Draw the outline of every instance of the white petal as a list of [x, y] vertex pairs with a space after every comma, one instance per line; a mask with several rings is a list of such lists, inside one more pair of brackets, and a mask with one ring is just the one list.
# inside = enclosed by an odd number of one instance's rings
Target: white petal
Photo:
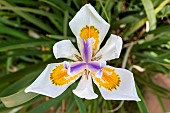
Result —
[[77, 61], [77, 58], [74, 56], [76, 55], [80, 56], [79, 52], [77, 50], [71, 42], [70, 40], [63, 40], [61, 41], [60, 41], [54, 44], [53, 48], [53, 52], [56, 59], [61, 58], [66, 58], [71, 59], [75, 61]]
[[26, 94], [28, 92], [33, 92], [44, 95], [54, 98], [58, 96], [64, 92], [75, 80], [70, 82], [70, 83], [67, 84], [62, 86], [57, 86], [53, 84], [52, 83], [50, 79], [50, 74], [54, 68], [60, 64], [62, 63], [51, 63], [53, 64], [48, 64], [44, 71], [40, 74], [38, 78], [28, 87], [25, 90]]
[[104, 61], [111, 60], [117, 58], [119, 58], [121, 52], [123, 41], [122, 43], [122, 38], [118, 36], [114, 35], [111, 35], [104, 46], [105, 47], [102, 47], [96, 55], [95, 57], [97, 58], [97, 57], [101, 56], [103, 57], [99, 60], [106, 60]]
[[95, 93], [94, 92], [92, 84], [92, 81], [91, 76], [88, 76], [88, 80], [85, 75], [82, 75], [82, 77], [79, 83], [78, 84], [77, 88], [74, 90], [73, 91], [74, 94], [81, 98], [90, 99], [94, 99], [98, 97], [99, 96]]
[[133, 77], [133, 73], [132, 73], [129, 71], [125, 69], [120, 68], [116, 68], [110, 67], [114, 69], [115, 69], [116, 73], [120, 76], [120, 80], [121, 80], [119, 88], [118, 86], [117, 89], [113, 89], [111, 92], [110, 90], [103, 88], [105, 87], [100, 87], [97, 82], [93, 79], [95, 83], [98, 87], [101, 93], [101, 94], [105, 100], [133, 100], [140, 101], [140, 99], [137, 94], [135, 86], [134, 78]]
[[87, 4], [83, 6], [77, 13], [74, 17], [69, 23], [69, 25], [72, 31], [76, 37], [80, 36], [80, 33], [81, 29], [87, 25], [88, 26], [93, 26], [99, 30], [99, 42], [101, 43], [106, 35], [108, 31], [110, 26], [97, 12], [94, 8], [94, 7], [89, 4]]

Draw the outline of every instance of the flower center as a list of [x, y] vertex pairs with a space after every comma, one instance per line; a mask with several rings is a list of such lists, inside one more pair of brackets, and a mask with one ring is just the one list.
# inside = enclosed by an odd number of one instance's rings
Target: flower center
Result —
[[93, 26], [89, 26], [87, 25], [81, 29], [80, 33], [80, 37], [85, 41], [90, 38], [93, 38], [94, 39], [93, 48], [95, 50], [97, 50], [99, 47], [99, 30]]

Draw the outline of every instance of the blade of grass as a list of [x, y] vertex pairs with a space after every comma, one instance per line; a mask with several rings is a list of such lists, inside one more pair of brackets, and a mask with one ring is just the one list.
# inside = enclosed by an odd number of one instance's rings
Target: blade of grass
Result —
[[146, 105], [145, 101], [142, 94], [141, 93], [141, 92], [137, 85], [136, 86], [137, 92], [139, 96], [139, 99], [140, 97], [141, 101], [137, 102], [138, 107], [140, 111], [140, 113], [149, 113], [148, 110], [147, 106]]
[[4, 23], [0, 25], [4, 25], [3, 24], [15, 27], [19, 27], [20, 25], [15, 21], [8, 20], [2, 17], [0, 19], [1, 24], [2, 23]]
[[50, 5], [51, 6], [57, 9], [62, 12], [63, 12], [62, 8], [61, 8], [55, 4], [50, 1], [44, 0], [42, 0], [40, 1]]
[[53, 54], [49, 51], [45, 51], [30, 49], [18, 49], [20, 50], [11, 51], [10, 50], [11, 54], [4, 55], [6, 54], [0, 56], [0, 60], [12, 57], [15, 57], [18, 56], [16, 57], [20, 56], [33, 55], [38, 55], [36, 56], [40, 55], [49, 54]]
[[0, 42], [0, 52], [10, 50], [21, 48], [31, 47], [31, 46], [46, 45], [50, 45], [56, 43], [53, 41], [49, 41], [42, 39], [33, 40], [35, 39], [29, 39], [31, 40], [24, 40], [10, 41], [4, 41]]
[[127, 24], [131, 23], [138, 22], [140, 19], [134, 16], [130, 15], [131, 16], [127, 16], [118, 21], [119, 22], [114, 22], [113, 28], [115, 29], [119, 28], [121, 24]]
[[31, 38], [24, 33], [12, 28], [5, 26], [2, 24], [0, 24], [0, 33], [9, 35], [20, 39], [29, 39]]
[[[42, 68], [42, 70], [45, 66], [46, 65], [51, 62], [55, 62], [53, 61], [55, 60], [51, 59], [45, 62], [40, 62], [40, 63], [28, 66], [25, 68], [18, 71], [14, 73], [13, 73], [3, 76], [0, 77], [0, 86], [4, 84], [4, 83], [13, 82], [18, 80], [22, 78], [24, 74], [25, 75], [30, 73], [30, 70], [33, 71], [37, 70], [37, 68]], [[59, 63], [61, 60], [58, 60]]]
[[[6, 61], [6, 74], [9, 74], [9, 71], [12, 64], [12, 58], [10, 58], [8, 57]], [[11, 54], [11, 52], [7, 53], [10, 54]]]
[[23, 0], [25, 1], [19, 0], [5, 0], [12, 3], [23, 4], [28, 5], [26, 6], [30, 5], [28, 6], [34, 6], [41, 5], [41, 2], [33, 0]]
[[86, 108], [83, 103], [82, 99], [78, 97], [75, 95], [74, 94], [74, 98], [79, 109], [79, 112], [82, 113], [87, 113], [85, 108]]
[[49, 17], [50, 20], [61, 34], [63, 31], [63, 26], [59, 24], [59, 22], [54, 19]]
[[[14, 10], [12, 9], [12, 11], [13, 11], [17, 14], [22, 17], [26, 20], [37, 26], [42, 29], [50, 33], [56, 34], [55, 33], [55, 31], [49, 26], [41, 21], [41, 20], [30, 14], [19, 10]], [[0, 3], [1, 3], [6, 6], [11, 8], [13, 8], [14, 7], [7, 2], [3, 0], [1, 0]]]
[[143, 4], [147, 17], [149, 21], [149, 28], [150, 30], [154, 30], [156, 27], [156, 17], [154, 12], [154, 8], [151, 0], [141, 0]]
[[35, 93], [26, 93], [25, 94], [24, 89], [16, 93], [6, 97], [1, 97], [0, 99], [6, 107], [13, 107], [24, 103], [32, 99], [37, 96], [39, 95]]
[[59, 40], [69, 39], [70, 40], [76, 39], [74, 37], [68, 36], [55, 35], [47, 35], [47, 37]]
[[105, 7], [103, 5], [101, 0], [99, 0], [99, 2], [102, 8], [102, 10], [106, 17], [108, 23], [110, 23], [110, 20], [108, 15], [107, 14]]
[[69, 102], [67, 106], [66, 113], [73, 113], [74, 107], [75, 107], [75, 103], [73, 95], [71, 95]]
[[156, 14], [162, 10], [160, 9], [163, 9], [164, 8], [166, 4], [170, 2], [169, 0], [166, 0], [162, 1], [162, 2], [154, 11], [155, 15]]
[[156, 29], [147, 33], [148, 34], [159, 34], [165, 32], [169, 32], [170, 26], [170, 25], [163, 25], [165, 26], [160, 26]]
[[[124, 37], [125, 37], [130, 35], [136, 31], [144, 25], [147, 20], [147, 18], [142, 18], [144, 19], [140, 19], [142, 20], [137, 23], [137, 24], [130, 28], [131, 29], [127, 31], [129, 32], [123, 33], [120, 35]], [[154, 11], [155, 15], [170, 1], [168, 0], [164, 0]]]
[[15, 7], [0, 7], [1, 10], [11, 10], [15, 11], [13, 10], [17, 11], [21, 11], [28, 12], [41, 15], [44, 16], [54, 18], [58, 20], [58, 21], [62, 21], [58, 19], [57, 16], [51, 13], [41, 10], [39, 10], [31, 8], [22, 7], [18, 7], [14, 6]]
[[55, 4], [59, 6], [59, 8], [60, 6], [62, 10], [65, 11], [65, 10], [69, 12], [70, 14], [74, 16], [76, 13], [76, 11], [66, 3], [64, 1], [60, 0], [48, 0]]
[[0, 112], [5, 113], [9, 113], [9, 111], [13, 110], [15, 108], [19, 107], [26, 108], [30, 106], [34, 103], [43, 99], [45, 97], [41, 95], [39, 95], [26, 102], [17, 106], [11, 107], [6, 108], [4, 105], [5, 104], [1, 104], [3, 105], [2, 107], [0, 103]]
[[80, 7], [78, 3], [78, 2], [79, 1], [73, 0], [73, 2], [78, 10], [79, 8], [80, 10]]
[[161, 97], [159, 96], [157, 96], [157, 98], [162, 109], [164, 113], [166, 113], [167, 110], [166, 109], [163, 102]]
[[135, 79], [140, 83], [147, 86], [148, 87], [152, 88], [155, 92], [158, 92], [166, 96], [170, 96], [170, 90], [168, 90], [157, 85], [149, 82], [147, 81], [143, 78], [139, 76], [136, 76]]
[[[64, 12], [64, 16], [63, 29], [63, 35], [66, 36], [67, 36], [68, 22], [69, 16], [69, 12], [65, 10]], [[69, 6], [71, 5], [71, 1], [69, 0], [67, 2], [68, 7]]]
[[71, 91], [70, 88], [67, 90], [62, 94], [56, 98], [52, 98], [48, 101], [44, 102], [36, 107], [32, 108], [29, 112], [28, 110], [28, 113], [43, 113], [51, 107], [56, 105], [60, 103], [62, 103], [60, 102], [66, 98], [66, 97], [70, 96]]
[[0, 96], [4, 96], [7, 95], [12, 94], [23, 88], [28, 86], [28, 84], [29, 86], [31, 82], [40, 74], [43, 69], [44, 66], [40, 66], [42, 67], [38, 67], [36, 70], [29, 72], [31, 73], [25, 74], [27, 75], [24, 74], [22, 78], [17, 81], [3, 90], [1, 91]]

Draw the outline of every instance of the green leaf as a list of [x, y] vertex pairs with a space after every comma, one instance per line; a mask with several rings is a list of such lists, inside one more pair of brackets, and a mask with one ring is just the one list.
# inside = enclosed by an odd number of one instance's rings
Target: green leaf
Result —
[[61, 22], [62, 21], [58, 18], [57, 17], [57, 16], [51, 13], [43, 11], [44, 10], [39, 10], [31, 8], [19, 7], [15, 7], [9, 6], [7, 7], [1, 7], [0, 9], [3, 10], [8, 10], [19, 11], [28, 12], [40, 15], [45, 16], [51, 18], [53, 18]]
[[43, 69], [45, 66], [46, 65], [50, 62], [53, 62], [51, 59], [45, 62], [41, 62], [33, 65], [28, 66], [25, 68], [18, 71], [14, 73], [13, 73], [3, 76], [0, 77], [0, 86], [4, 84], [5, 82], [8, 83], [6, 82], [11, 82], [18, 81], [18, 79], [20, 79], [25, 75], [30, 73], [30, 70], [33, 72], [37, 70], [37, 68], [39, 68]]
[[74, 98], [79, 109], [79, 112], [82, 113], [87, 113], [85, 108], [87, 107], [83, 104], [83, 103], [82, 99], [78, 97], [75, 95], [74, 94]]
[[24, 33], [12, 28], [5, 26], [2, 24], [0, 24], [0, 33], [5, 34], [16, 37], [20, 39], [29, 39], [31, 38]]
[[[126, 35], [126, 37], [130, 35], [135, 32], [144, 25], [147, 20], [147, 18], [141, 18], [141, 20], [134, 25], [130, 28], [129, 28], [127, 32], [121, 34], [121, 36], [125, 37]], [[154, 11], [155, 15], [156, 14], [168, 3], [168, 0], [166, 0], [162, 2]]]
[[156, 27], [156, 17], [154, 12], [154, 8], [151, 0], [141, 0], [143, 4], [147, 17], [149, 21], [149, 26], [150, 30], [154, 30]]
[[66, 111], [66, 113], [73, 113], [74, 108], [75, 104], [74, 98], [73, 97], [73, 93], [70, 97], [70, 98]]
[[3, 0], [1, 0], [0, 3], [1, 3], [6, 6], [11, 8], [12, 10], [13, 11], [17, 14], [22, 17], [26, 20], [30, 22], [44, 30], [50, 33], [56, 34], [55, 33], [55, 31], [49, 26], [43, 22], [39, 19], [35, 17], [35, 16], [25, 12], [18, 10], [14, 10], [12, 5], [11, 5], [7, 2]]
[[75, 15], [76, 13], [76, 11], [71, 7], [63, 1], [61, 0], [48, 0], [55, 4], [59, 6], [59, 8], [60, 6], [62, 10], [63, 8], [63, 12], [65, 10], [69, 12], [70, 14]]
[[162, 25], [164, 26], [160, 26], [156, 29], [147, 33], [148, 34], [157, 34], [164, 33], [165, 31], [165, 33], [168, 32], [169, 32], [170, 26], [170, 25]]
[[146, 107], [145, 101], [142, 94], [141, 93], [141, 92], [137, 85], [136, 86], [136, 87], [139, 97], [141, 100], [142, 101], [138, 101], [137, 104], [140, 111], [140, 113], [149, 113], [148, 110], [147, 105]]
[[3, 97], [0, 98], [0, 99], [6, 107], [14, 107], [22, 104], [32, 99], [37, 96], [39, 95], [35, 93], [26, 93], [25, 94], [24, 89], [16, 93], [9, 96]]
[[22, 78], [11, 85], [3, 90], [2, 91], [0, 94], [0, 95], [4, 95], [2, 96], [6, 95], [11, 94], [18, 91], [18, 90], [23, 88], [29, 86], [34, 79], [41, 73], [42, 69], [42, 67], [43, 67], [45, 66], [41, 66], [37, 68], [35, 69], [37, 70], [32, 71], [29, 73], [25, 75], [26, 74], [22, 75], [25, 77], [22, 77]]
[[166, 111], [167, 111], [163, 101], [162, 102], [162, 98], [159, 96], [157, 96], [157, 98], [161, 107], [164, 113], [165, 112], [166, 113]]
[[146, 86], [151, 88], [152, 89], [156, 92], [159, 92], [157, 93], [164, 95], [167, 99], [169, 97], [170, 99], [170, 90], [166, 89], [155, 84], [151, 83], [146, 80], [146, 77], [145, 79], [139, 76], [136, 76], [135, 79], [140, 83]]
[[66, 98], [66, 97], [70, 96], [71, 90], [69, 89], [71, 88], [67, 89], [64, 93], [59, 96], [55, 98], [52, 98], [48, 101], [44, 102], [36, 107], [31, 109], [29, 112], [26, 113], [43, 113], [51, 107], [54, 106], [59, 105], [57, 104], [62, 103], [60, 102]]
[[16, 49], [29, 47], [41, 45], [50, 45], [54, 44], [54, 41], [47, 40], [41, 39], [33, 40], [35, 39], [31, 39], [27, 40], [23, 40], [11, 41], [4, 41], [0, 42], [0, 52], [8, 50], [11, 50]]
[[47, 54], [45, 55], [50, 54], [52, 54], [51, 51], [44, 51], [33, 49], [16, 49], [18, 50], [8, 51], [11, 53], [6, 55], [6, 54], [0, 56], [0, 60], [3, 59], [9, 58], [12, 57], [20, 56], [33, 55], [42, 55]]
[[102, 8], [102, 12], [104, 13], [106, 18], [107, 18], [107, 22], [110, 23], [110, 20], [105, 8], [102, 3], [101, 0], [99, 0], [99, 2]]

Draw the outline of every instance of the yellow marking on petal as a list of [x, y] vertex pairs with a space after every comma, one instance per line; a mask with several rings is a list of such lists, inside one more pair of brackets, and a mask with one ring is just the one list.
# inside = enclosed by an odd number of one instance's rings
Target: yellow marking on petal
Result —
[[87, 26], [87, 25], [81, 29], [80, 33], [80, 37], [85, 41], [89, 38], [93, 38], [94, 39], [93, 48], [95, 50], [97, 50], [99, 46], [99, 30], [93, 26]]
[[102, 68], [102, 70], [103, 74], [101, 78], [94, 77], [96, 81], [99, 85], [101, 87], [103, 87], [109, 90], [111, 90], [115, 89], [119, 86], [121, 81], [119, 75], [115, 72], [116, 71], [108, 67], [106, 67]]
[[60, 66], [56, 66], [56, 68], [52, 70], [52, 73], [50, 75], [50, 79], [54, 85], [58, 85], [59, 86], [67, 84], [72, 81], [76, 79], [77, 78], [79, 74], [75, 75], [70, 77], [67, 73], [67, 69], [65, 69], [63, 64], [58, 65]]

